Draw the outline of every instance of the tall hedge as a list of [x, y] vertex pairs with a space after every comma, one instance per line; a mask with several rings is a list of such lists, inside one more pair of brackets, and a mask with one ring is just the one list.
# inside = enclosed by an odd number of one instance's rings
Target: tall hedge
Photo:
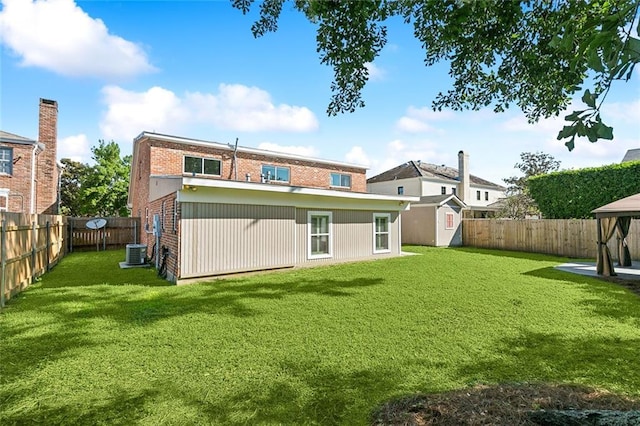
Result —
[[544, 218], [552, 219], [587, 218], [593, 217], [591, 211], [606, 204], [640, 192], [640, 161], [634, 161], [600, 167], [562, 171], [533, 177], [528, 180], [530, 194], [537, 204]]

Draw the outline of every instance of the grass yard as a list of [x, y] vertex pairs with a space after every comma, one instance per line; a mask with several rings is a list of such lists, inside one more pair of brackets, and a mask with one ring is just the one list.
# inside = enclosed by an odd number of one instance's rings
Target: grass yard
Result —
[[369, 262], [279, 272], [177, 287], [158, 280], [152, 270], [134, 269], [120, 270], [117, 263], [124, 260], [124, 251], [71, 254], [37, 284], [12, 301], [0, 314], [0, 424], [140, 424], [147, 425], [172, 424], [367, 424], [374, 410], [386, 401], [409, 394], [451, 391], [480, 384], [536, 382], [582, 384], [633, 397], [640, 396], [640, 297], [614, 284], [553, 270], [563, 259], [538, 255], [483, 250], [406, 247], [419, 255]]

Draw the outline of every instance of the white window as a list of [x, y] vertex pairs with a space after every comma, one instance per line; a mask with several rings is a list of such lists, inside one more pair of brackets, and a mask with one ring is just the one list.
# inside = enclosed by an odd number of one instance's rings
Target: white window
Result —
[[391, 215], [388, 213], [373, 213], [373, 238], [374, 242], [373, 251], [375, 253], [386, 253], [390, 252], [390, 226]]
[[13, 157], [13, 148], [7, 147], [0, 147], [0, 173], [5, 174], [12, 175]]
[[441, 194], [444, 195], [446, 194], [446, 188], [447, 187], [443, 186], [441, 188]]
[[351, 186], [351, 176], [346, 174], [335, 173], [331, 173], [331, 186], [336, 187], [350, 188]]
[[191, 174], [195, 176], [197, 174], [203, 175], [220, 176], [221, 174], [221, 161], [218, 159], [207, 158], [188, 156], [184, 156], [183, 170], [185, 174]]
[[404, 195], [404, 187], [402, 186], [398, 186], [397, 189], [397, 194], [400, 195]]
[[454, 227], [454, 213], [450, 212], [447, 212], [445, 215], [445, 229], [453, 229]]
[[489, 192], [487, 191], [485, 191], [485, 201], [489, 201]]
[[312, 211], [308, 211], [308, 259], [324, 258], [328, 258], [332, 257], [332, 212]]
[[290, 170], [286, 167], [281, 167], [270, 165], [263, 165], [261, 171], [262, 176], [268, 181], [274, 180], [275, 181], [285, 182], [289, 182]]
[[177, 199], [178, 198], [174, 199], [173, 214], [173, 231], [177, 231], [177, 227], [178, 209], [178, 203]]
[[161, 230], [164, 231], [165, 229], [165, 225], [166, 207], [166, 200], [164, 201], [162, 201], [161, 208]]
[[9, 194], [10, 190], [6, 188], [0, 188], [0, 212], [4, 211], [8, 211], [9, 203]]
[[477, 200], [481, 200], [481, 191], [476, 191], [476, 196]]

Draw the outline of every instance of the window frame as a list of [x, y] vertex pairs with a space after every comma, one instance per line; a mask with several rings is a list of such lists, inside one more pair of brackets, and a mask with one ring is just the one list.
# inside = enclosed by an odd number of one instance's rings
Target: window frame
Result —
[[0, 212], [8, 212], [9, 210], [9, 201], [10, 189], [6, 188], [0, 188], [0, 198], [4, 198], [5, 200], [5, 205], [4, 207], [0, 206]]
[[485, 201], [489, 201], [489, 191], [485, 191]]
[[[331, 172], [330, 175], [330, 187], [337, 188], [346, 188], [350, 189], [352, 186], [352, 177], [350, 174], [335, 172]], [[340, 184], [336, 186], [333, 182], [334, 180], [334, 176], [338, 176], [339, 178]], [[347, 177], [349, 181], [349, 185], [347, 186], [343, 185], [343, 178]]]
[[478, 190], [476, 192], [476, 198], [478, 201], [481, 200], [481, 192], [482, 191]]
[[[11, 176], [13, 175], [13, 147], [0, 146], [0, 175]], [[8, 152], [8, 159], [3, 159], [3, 152]], [[6, 162], [8, 168], [8, 172], [2, 171]]]
[[[291, 179], [291, 171], [290, 167], [273, 165], [274, 164], [262, 164], [261, 167], [261, 176], [262, 174], [266, 180], [276, 182], [289, 183]], [[266, 167], [270, 167], [274, 169], [275, 174], [276, 178], [272, 177], [269, 179], [267, 179], [267, 173], [264, 173], [264, 168]], [[288, 178], [287, 180], [281, 180], [277, 178], [279, 169], [282, 170], [286, 170]]]
[[[189, 155], [185, 154], [182, 161], [182, 171], [183, 175], [200, 176], [206, 176], [221, 177], [222, 175], [223, 167], [222, 160], [218, 158], [210, 157], [206, 157], [193, 155]], [[200, 172], [186, 171], [186, 159], [188, 158], [198, 159], [202, 161], [201, 162]], [[218, 163], [219, 173], [217, 174], [205, 173], [205, 161], [214, 161]]]
[[452, 190], [451, 194], [454, 195], [458, 196], [457, 195], [457, 189], [456, 187], [452, 187], [451, 190]]
[[397, 194], [400, 195], [404, 195], [404, 186], [398, 186], [397, 189]]
[[446, 193], [446, 186], [441, 186], [441, 195], [446, 195], [447, 191]]
[[[454, 213], [452, 212], [445, 212], [445, 228], [446, 230], [450, 230], [455, 228], [455, 220]], [[451, 219], [451, 225], [449, 225], [449, 219]]]
[[[333, 212], [329, 211], [307, 211], [307, 259], [318, 259], [333, 258], [333, 222], [332, 218]], [[323, 253], [313, 254], [312, 249], [313, 236], [317, 237], [327, 235], [328, 237], [328, 248], [327, 253]], [[324, 233], [312, 234], [312, 217], [328, 217], [328, 232]]]
[[[373, 251], [374, 254], [387, 253], [391, 253], [391, 213], [373, 213]], [[377, 236], [387, 234], [387, 248], [379, 249], [377, 246]], [[386, 219], [387, 231], [378, 231], [376, 227], [378, 218], [382, 218]]]

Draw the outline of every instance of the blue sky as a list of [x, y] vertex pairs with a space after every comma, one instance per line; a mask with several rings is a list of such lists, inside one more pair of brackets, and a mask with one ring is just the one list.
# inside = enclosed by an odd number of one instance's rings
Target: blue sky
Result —
[[614, 128], [614, 141], [603, 141], [593, 144], [581, 139], [572, 153], [555, 136], [564, 123], [561, 117], [529, 125], [519, 109], [496, 115], [489, 109], [475, 112], [431, 111], [429, 107], [436, 94], [449, 88], [446, 63], [427, 68], [423, 64], [423, 53], [410, 28], [397, 19], [389, 23], [388, 44], [370, 68], [371, 78], [363, 93], [366, 107], [354, 113], [328, 117], [325, 113], [331, 94], [332, 69], [320, 64], [315, 41], [315, 27], [286, 4], [278, 31], [255, 40], [249, 31], [257, 13], [245, 16], [227, 0], [190, 2], [168, 1], [130, 1], [0, 0], [1, 86], [0, 129], [33, 139], [37, 138], [38, 102], [40, 97], [59, 101], [58, 156], [91, 162], [91, 147], [100, 139], [117, 141], [124, 155], [131, 153], [132, 139], [144, 130], [227, 143], [238, 140], [240, 145], [287, 152], [366, 165], [369, 177], [411, 159], [457, 167], [457, 152], [462, 149], [469, 153], [471, 173], [500, 184], [505, 177], [519, 174], [513, 167], [522, 152], [545, 151], [560, 161], [563, 169], [619, 163], [627, 149], [640, 147], [640, 78], [637, 71], [632, 81], [614, 85], [602, 118]]

